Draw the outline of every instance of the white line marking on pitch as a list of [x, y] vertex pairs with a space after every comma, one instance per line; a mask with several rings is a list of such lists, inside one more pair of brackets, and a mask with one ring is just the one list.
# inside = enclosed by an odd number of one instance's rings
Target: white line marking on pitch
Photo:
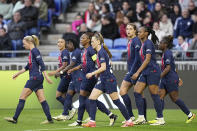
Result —
[[35, 129], [31, 130], [23, 130], [26, 131], [41, 131], [54, 130], [68, 130], [73, 129], [84, 128], [82, 127], [74, 127], [72, 128], [61, 128], [47, 129], [37, 129], [33, 130]]

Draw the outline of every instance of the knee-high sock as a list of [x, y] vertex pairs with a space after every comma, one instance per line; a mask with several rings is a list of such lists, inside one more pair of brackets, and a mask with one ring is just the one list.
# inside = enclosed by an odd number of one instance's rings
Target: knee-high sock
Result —
[[147, 111], [147, 103], [145, 98], [143, 98], [144, 104], [144, 116], [147, 121], [147, 114], [146, 109]]
[[90, 108], [89, 110], [90, 100], [88, 99], [86, 99], [86, 103], [85, 107], [87, 112], [90, 118]]
[[108, 115], [111, 113], [101, 101], [97, 100], [96, 99], [97, 106], [100, 111]]
[[13, 118], [15, 120], [17, 120], [24, 107], [25, 103], [25, 100], [21, 99], [19, 99], [19, 102], [16, 109], [15, 114]]
[[160, 98], [158, 94], [152, 94], [151, 96], [153, 100], [155, 109], [157, 113], [157, 118], [162, 118], [163, 117], [162, 108], [162, 104]]
[[163, 112], [164, 108], [165, 104], [164, 99], [161, 99], [162, 109]]
[[72, 98], [73, 96], [69, 94], [67, 94], [65, 99], [64, 106], [64, 110], [62, 114], [65, 115], [69, 115], [68, 109], [69, 110], [72, 104]]
[[95, 120], [95, 118], [97, 109], [97, 105], [96, 100], [89, 100], [89, 108], [90, 120], [96, 121]]
[[176, 100], [175, 102], [183, 112], [187, 115], [189, 115], [190, 111], [181, 99]]
[[122, 114], [126, 120], [129, 120], [130, 118], [126, 108], [123, 104], [124, 103], [121, 103], [120, 99], [116, 99], [118, 100], [113, 100], [113, 102], [119, 109]]
[[63, 106], [64, 104], [65, 98], [64, 98], [61, 96], [55, 98], [58, 100]]
[[78, 120], [81, 121], [82, 121], [85, 110], [86, 105], [86, 101], [87, 97], [85, 96], [80, 95], [79, 98], [79, 102], [78, 115]]
[[132, 106], [130, 98], [128, 94], [123, 95], [121, 96], [123, 100], [125, 105], [130, 117], [133, 117], [134, 116], [132, 110]]
[[44, 112], [46, 116], [48, 121], [51, 121], [52, 120], [50, 112], [49, 106], [47, 102], [48, 101], [45, 101], [41, 102], [42, 107]]
[[141, 94], [139, 93], [134, 92], [135, 99], [136, 103], [136, 107], [138, 108], [138, 114], [140, 115], [144, 115], [144, 101]]

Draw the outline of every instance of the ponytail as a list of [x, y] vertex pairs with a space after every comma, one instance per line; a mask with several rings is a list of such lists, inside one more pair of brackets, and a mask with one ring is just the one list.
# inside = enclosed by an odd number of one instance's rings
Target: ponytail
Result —
[[94, 36], [99, 40], [102, 45], [103, 43], [103, 48], [105, 49], [109, 56], [109, 58], [112, 58], [112, 55], [108, 48], [104, 42], [104, 38], [103, 37], [100, 33], [96, 32], [94, 33], [95, 35]]
[[35, 47], [39, 46], [39, 40], [37, 36], [35, 35], [31, 35], [33, 36], [28, 36], [24, 37], [24, 41], [25, 40], [29, 42], [32, 42], [35, 46]]
[[152, 34], [151, 35], [151, 39], [154, 44], [157, 45], [159, 41], [158, 37], [156, 35], [154, 30], [153, 30], [149, 27], [145, 27], [145, 31], [148, 32], [148, 35]]

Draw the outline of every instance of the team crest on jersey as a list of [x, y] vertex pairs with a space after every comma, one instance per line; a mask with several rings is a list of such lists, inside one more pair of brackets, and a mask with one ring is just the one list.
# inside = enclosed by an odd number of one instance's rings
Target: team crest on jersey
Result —
[[75, 55], [74, 57], [73, 55], [72, 59], [76, 59]]
[[101, 57], [100, 59], [101, 61], [106, 59], [103, 58], [105, 57]]
[[166, 63], [169, 63], [171, 61], [168, 59], [166, 59]]
[[151, 52], [151, 49], [147, 49], [146, 52]]
[[68, 59], [67, 56], [64, 56], [63, 59]]
[[135, 48], [140, 48], [140, 46], [138, 45], [136, 45]]

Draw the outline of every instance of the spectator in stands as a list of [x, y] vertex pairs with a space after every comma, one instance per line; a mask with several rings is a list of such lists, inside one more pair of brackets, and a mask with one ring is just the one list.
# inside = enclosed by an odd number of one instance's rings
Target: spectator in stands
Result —
[[39, 12], [37, 8], [32, 6], [32, 1], [30, 0], [25, 0], [24, 4], [25, 6], [24, 8], [20, 10], [21, 15], [22, 19], [22, 21], [24, 21], [26, 25], [27, 30], [25, 34], [26, 35], [37, 35], [38, 37], [38, 31], [37, 27], [38, 15]]
[[79, 42], [78, 36], [72, 31], [72, 25], [69, 24], [66, 28], [66, 32], [65, 32], [62, 37], [65, 41], [69, 41], [67, 40], [72, 39], [76, 41], [77, 42]]
[[85, 12], [84, 16], [84, 20], [87, 25], [89, 23], [91, 19], [93, 14], [97, 14], [97, 12], [95, 8], [94, 3], [89, 3], [88, 8]]
[[188, 7], [190, 0], [178, 0], [182, 10], [187, 10], [188, 8]]
[[162, 6], [160, 2], [157, 2], [155, 5], [155, 10], [154, 8], [153, 15], [154, 21], [159, 21], [161, 17], [162, 16], [164, 11], [162, 10]]
[[13, 5], [12, 3], [9, 4], [5, 1], [7, 0], [0, 0], [0, 14], [2, 14], [3, 15], [5, 20], [7, 20], [11, 19], [12, 15]]
[[174, 6], [173, 4], [173, 9], [171, 13], [170, 14], [170, 18], [172, 22], [173, 26], [174, 25], [177, 18], [181, 16], [181, 8], [179, 4], [175, 4]]
[[0, 50], [11, 50], [12, 49], [11, 40], [9, 36], [6, 32], [6, 29], [4, 28], [0, 28]]
[[63, 15], [65, 12], [66, 14], [67, 9], [71, 3], [71, 0], [61, 0], [61, 6]]
[[0, 14], [0, 28], [5, 28], [7, 32], [7, 26], [5, 22], [3, 20], [3, 15]]
[[17, 11], [23, 8], [24, 8], [25, 4], [24, 6], [24, 0], [21, 0], [17, 1], [17, 2], [14, 7], [13, 10], [13, 14]]
[[130, 24], [130, 19], [126, 16], [124, 16], [123, 20], [123, 24], [121, 24], [119, 28], [120, 34], [121, 39], [122, 38], [126, 38], [127, 36], [126, 31], [126, 27], [129, 22]]
[[189, 17], [189, 13], [188, 10], [183, 10], [182, 13], [182, 17], [177, 18], [177, 19], [174, 26], [174, 38], [176, 38], [180, 35], [181, 35], [187, 38], [191, 38], [192, 36], [192, 30], [193, 22], [190, 16]]
[[102, 34], [104, 38], [108, 38], [113, 40], [114, 39], [118, 37], [119, 36], [118, 31], [118, 27], [114, 20], [109, 16], [104, 16], [106, 17], [102, 18], [102, 22], [101, 33]]
[[149, 2], [147, 6], [148, 10], [152, 12], [154, 11], [156, 2], [154, 1], [156, 0], [149, 0]]
[[92, 17], [92, 19], [89, 23], [88, 25], [87, 23], [87, 27], [92, 31], [95, 31], [100, 32], [101, 30], [101, 23], [100, 16], [98, 14], [94, 14]]
[[153, 19], [152, 14], [149, 10], [148, 12], [147, 10], [145, 18], [143, 19], [142, 24], [143, 26], [152, 27], [153, 23]]
[[192, 32], [193, 36], [195, 34], [197, 34], [197, 12], [195, 12], [194, 15], [193, 19], [194, 23], [192, 28]]
[[89, 31], [85, 23], [83, 23], [80, 25], [78, 37], [79, 39], [82, 35], [83, 34], [88, 31]]
[[160, 25], [160, 29], [165, 32], [165, 35], [173, 35], [173, 26], [171, 21], [168, 17], [167, 14], [163, 14], [161, 18]]
[[106, 3], [102, 5], [102, 11], [100, 15], [102, 16], [100, 17], [108, 16], [112, 18], [114, 18], [114, 15], [111, 11], [110, 13], [110, 9], [109, 4]]
[[136, 6], [136, 11], [137, 19], [141, 24], [143, 21], [143, 20], [146, 16], [146, 12], [148, 11], [145, 7], [145, 6], [144, 2], [141, 1], [137, 3]]
[[[75, 18], [75, 19], [72, 23], [72, 29], [78, 36], [78, 31], [80, 26], [83, 22], [82, 15], [81, 17], [80, 13], [78, 13]], [[89, 21], [89, 23], [90, 23], [90, 22]]]
[[[197, 50], [197, 33], [196, 33], [192, 36], [194, 36], [188, 49], [189, 50]], [[197, 53], [196, 52], [194, 53], [189, 53], [189, 56], [196, 58], [197, 58]]]
[[126, 14], [128, 13], [130, 9], [130, 5], [129, 5], [128, 1], [124, 1], [122, 5], [122, 12], [124, 15], [128, 15]]
[[159, 41], [163, 39], [162, 38], [165, 36], [165, 32], [164, 31], [160, 29], [159, 24], [159, 22], [154, 22], [153, 25], [153, 30], [154, 30], [156, 35], [159, 39]]
[[122, 10], [120, 10], [116, 12], [116, 20], [115, 18], [116, 23], [118, 26], [119, 28], [122, 23], [123, 25], [124, 14], [120, 11]]
[[12, 49], [15, 50], [21, 50], [23, 46], [22, 42], [22, 38], [23, 39], [26, 28], [25, 27], [25, 22], [21, 21], [21, 16], [19, 11], [17, 12], [15, 12], [13, 18], [13, 19], [8, 25], [8, 32], [11, 39], [12, 45]]
[[177, 44], [175, 48], [176, 50], [180, 50], [187, 51], [188, 49], [188, 43], [185, 41], [185, 37], [180, 35], [179, 37], [178, 35], [178, 46]]
[[188, 10], [190, 15], [195, 15], [193, 14], [197, 11], [197, 7], [195, 7], [195, 4], [193, 0], [190, 0], [188, 7]]
[[49, 9], [55, 10], [55, 4], [54, 0], [44, 0], [44, 2], [46, 2], [48, 6], [48, 10]]
[[102, 6], [105, 2], [105, 0], [95, 0], [94, 5], [95, 5], [95, 9], [98, 11], [100, 11], [102, 8]]
[[122, 2], [122, 0], [110, 0], [113, 8], [113, 11], [116, 12], [120, 10], [121, 10], [122, 6], [121, 8]]

